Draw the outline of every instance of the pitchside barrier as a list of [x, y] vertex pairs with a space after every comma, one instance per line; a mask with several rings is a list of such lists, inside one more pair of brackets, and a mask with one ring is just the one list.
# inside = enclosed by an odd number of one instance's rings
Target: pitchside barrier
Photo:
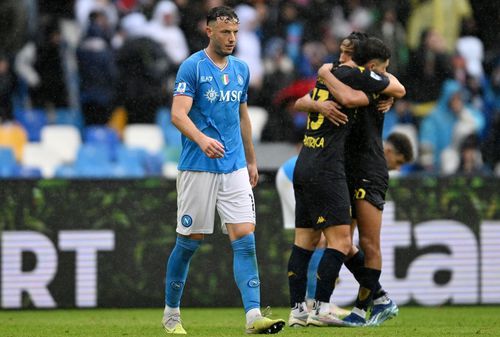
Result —
[[[141, 180], [37, 180], [0, 180], [0, 308], [163, 307], [165, 261], [175, 242], [176, 202], [175, 182], [161, 179]], [[415, 304], [427, 306], [477, 304], [500, 304], [500, 179], [456, 177], [444, 179], [430, 178], [392, 180], [383, 221], [382, 240], [384, 266], [381, 283], [399, 305]], [[272, 179], [267, 179], [255, 191], [258, 221], [256, 232], [263, 305], [288, 306], [287, 264], [294, 232], [283, 229], [280, 203]], [[183, 303], [184, 307], [223, 306], [241, 306], [240, 297], [233, 280], [232, 265], [232, 252], [227, 238], [217, 226], [215, 233], [207, 238], [192, 261]], [[357, 287], [350, 273], [343, 267], [333, 299], [338, 305], [350, 305], [355, 298]]]

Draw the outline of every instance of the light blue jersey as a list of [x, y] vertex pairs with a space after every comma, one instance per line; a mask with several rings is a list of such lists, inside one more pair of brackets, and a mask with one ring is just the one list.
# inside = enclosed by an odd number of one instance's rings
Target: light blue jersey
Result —
[[222, 69], [215, 65], [203, 50], [192, 55], [182, 63], [177, 74], [174, 90], [174, 96], [185, 95], [193, 98], [193, 105], [188, 115], [198, 129], [206, 135], [219, 141], [224, 146], [225, 152], [224, 157], [217, 159], [211, 159], [207, 157], [195, 142], [182, 135], [182, 150], [178, 167], [179, 170], [202, 171], [217, 173], [229, 173], [247, 166], [241, 134], [240, 125], [239, 105], [247, 101], [247, 95], [249, 79], [249, 68], [243, 61], [229, 55], [227, 65]]

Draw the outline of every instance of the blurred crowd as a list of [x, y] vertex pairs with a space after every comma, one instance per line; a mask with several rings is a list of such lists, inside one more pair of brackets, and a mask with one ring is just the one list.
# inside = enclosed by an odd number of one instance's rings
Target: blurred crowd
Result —
[[173, 83], [179, 64], [192, 53], [206, 47], [205, 16], [209, 8], [224, 4], [234, 6], [240, 19], [239, 40], [235, 55], [248, 62], [251, 73], [249, 105], [263, 107], [267, 113], [267, 119], [259, 138], [261, 142], [300, 142], [308, 115], [293, 109], [293, 101], [313, 88], [317, 69], [321, 64], [338, 60], [340, 40], [352, 31], [363, 31], [380, 37], [389, 47], [392, 54], [389, 71], [400, 79], [407, 89], [407, 97], [397, 101], [386, 115], [384, 137], [396, 130], [407, 133], [412, 139], [417, 159], [402, 170], [406, 174], [435, 174], [500, 175], [500, 39], [494, 33], [500, 10], [486, 1], [405, 0], [275, 0], [268, 1], [168, 0], [2, 0], [0, 11], [0, 123], [14, 123], [26, 110], [42, 110], [50, 118], [61, 111], [79, 111], [83, 125], [110, 125], [120, 130], [127, 124], [154, 124], [160, 110], [170, 106]]

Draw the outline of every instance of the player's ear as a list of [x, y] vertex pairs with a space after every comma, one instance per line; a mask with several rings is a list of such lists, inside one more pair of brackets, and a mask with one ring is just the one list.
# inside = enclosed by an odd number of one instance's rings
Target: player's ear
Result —
[[206, 33], [209, 38], [213, 33], [213, 30], [211, 26], [209, 25], [211, 24], [207, 24], [205, 28]]

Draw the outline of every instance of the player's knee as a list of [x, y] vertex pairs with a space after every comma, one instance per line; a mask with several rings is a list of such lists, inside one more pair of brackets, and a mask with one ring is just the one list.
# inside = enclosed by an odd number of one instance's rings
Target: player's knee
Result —
[[241, 224], [227, 224], [227, 228], [230, 240], [233, 241], [239, 239], [248, 235], [254, 232], [256, 226], [252, 223], [243, 223]]
[[299, 247], [306, 250], [313, 251], [317, 246], [320, 241], [321, 237], [321, 233], [318, 231], [296, 231], [295, 235], [294, 244]]
[[363, 237], [365, 238], [360, 238], [360, 245], [363, 250], [365, 253], [365, 255], [371, 256], [380, 255], [380, 241], [369, 237]]

